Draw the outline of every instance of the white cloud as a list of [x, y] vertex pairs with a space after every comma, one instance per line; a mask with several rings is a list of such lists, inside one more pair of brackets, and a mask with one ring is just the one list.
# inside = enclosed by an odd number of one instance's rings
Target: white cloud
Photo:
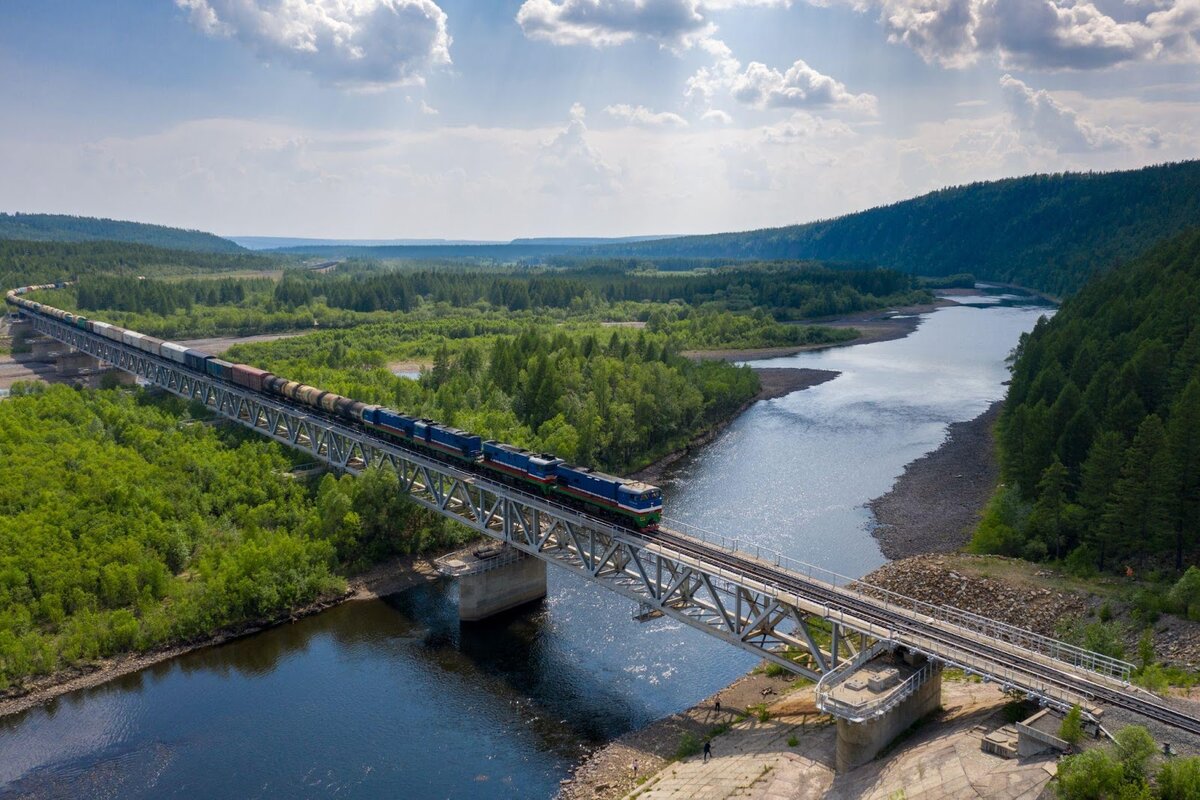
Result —
[[701, 120], [720, 125], [730, 125], [734, 121], [731, 115], [719, 109], [709, 109], [703, 113]]
[[1153, 128], [1124, 129], [1116, 130], [1107, 126], [1097, 126], [1080, 117], [1076, 111], [1064, 105], [1044, 90], [1036, 90], [1006, 73], [1000, 81], [1008, 108], [1020, 131], [1038, 142], [1061, 152], [1084, 152], [1096, 150], [1124, 149], [1139, 145], [1154, 148], [1161, 144], [1161, 134]]
[[839, 81], [816, 70], [802, 60], [797, 60], [784, 73], [759, 62], [752, 62], [744, 68], [725, 43], [717, 39], [707, 39], [701, 46], [715, 58], [712, 66], [701, 68], [688, 79], [684, 92], [686, 97], [710, 107], [717, 94], [727, 93], [743, 104], [760, 109], [777, 108], [842, 109], [874, 114], [878, 100], [871, 94], [853, 94]]
[[574, 103], [569, 112], [568, 125], [542, 147], [539, 160], [539, 168], [544, 177], [543, 190], [555, 194], [610, 194], [619, 188], [619, 170], [611, 166], [589, 142], [585, 107], [579, 103]]
[[714, 33], [716, 28], [709, 18], [709, 12], [745, 7], [788, 7], [791, 0], [525, 0], [515, 18], [527, 36], [561, 45], [615, 46], [640, 38], [657, 42], [662, 46], [677, 50], [687, 49]]
[[688, 123], [682, 116], [671, 112], [655, 112], [641, 105], [635, 106], [627, 104], [608, 105], [604, 110], [609, 116], [626, 123], [646, 127], [687, 127]]
[[187, 11], [193, 25], [208, 35], [230, 37], [255, 51], [262, 60], [304, 70], [324, 82], [344, 88], [371, 89], [421, 82], [428, 69], [449, 64], [451, 39], [447, 29], [447, 16], [433, 0], [175, 0], [177, 6]]
[[1129, 62], [1155, 60], [1200, 63], [1200, 0], [1172, 0], [1127, 4], [1126, 20], [1118, 20], [1088, 0], [846, 0], [857, 7], [879, 6], [881, 20], [892, 42], [909, 45], [928, 62], [950, 67], [964, 67], [976, 62], [984, 54], [995, 53], [1002, 65], [1034, 69], [1096, 69]]
[[745, 104], [760, 108], [842, 108], [874, 113], [877, 99], [871, 94], [852, 94], [838, 81], [815, 70], [802, 60], [797, 60], [785, 73], [758, 62], [751, 62], [743, 72], [735, 76], [729, 87], [734, 98]]

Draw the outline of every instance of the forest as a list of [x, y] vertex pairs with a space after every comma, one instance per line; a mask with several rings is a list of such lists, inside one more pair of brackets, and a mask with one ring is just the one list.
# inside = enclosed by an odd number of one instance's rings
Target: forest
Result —
[[1200, 160], [1108, 173], [1062, 173], [1030, 176], [947, 188], [916, 198], [828, 220], [788, 227], [605, 246], [592, 251], [606, 256], [723, 258], [755, 260], [782, 259], [811, 259], [866, 262], [924, 276], [942, 276], [969, 271], [984, 280], [1009, 282], [1062, 296], [1078, 290], [1089, 277], [1143, 253], [1160, 240], [1179, 233], [1200, 219]]
[[166, 249], [214, 253], [240, 253], [245, 251], [235, 243], [207, 232], [110, 219], [50, 214], [0, 213], [0, 239], [53, 242], [106, 241], [145, 245]]
[[[670, 332], [583, 325], [561, 327], [497, 320], [497, 327], [464, 325], [451, 318], [433, 335], [422, 324], [410, 321], [234, 347], [228, 356], [328, 390], [434, 419], [518, 446], [555, 453], [566, 459], [620, 473], [633, 471], [680, 447], [717, 422], [726, 419], [759, 391], [758, 379], [751, 369], [720, 362], [694, 362], [677, 355]], [[390, 361], [424, 353], [432, 356], [433, 365], [417, 380], [396, 376], [386, 368]], [[396, 325], [408, 326], [406, 336]]]
[[0, 690], [21, 679], [112, 654], [201, 638], [225, 626], [268, 618], [344, 589], [342, 573], [397, 553], [443, 547], [461, 540], [464, 533], [401, 498], [394, 472], [372, 471], [357, 479], [327, 475], [313, 487], [288, 476], [296, 458], [271, 442], [197, 421], [181, 401], [122, 391], [84, 391], [38, 385], [18, 388], [0, 409], [0, 599]]
[[[44, 294], [47, 303], [162, 337], [186, 338], [348, 327], [396, 319], [396, 314], [419, 313], [428, 318], [492, 316], [567, 320], [648, 322], [653, 318], [692, 319], [674, 327], [693, 331], [692, 342], [676, 341], [680, 347], [769, 346], [845, 340], [846, 331], [808, 329], [775, 322], [932, 301], [929, 290], [914, 287], [910, 276], [886, 270], [838, 270], [811, 264], [752, 265], [686, 273], [661, 273], [612, 264], [576, 270], [505, 268], [488, 269], [463, 265], [398, 269], [373, 263], [351, 263], [337, 273], [322, 275], [296, 269], [285, 270], [280, 278], [209, 278], [143, 280], [129, 275], [84, 275], [77, 285]], [[742, 331], [740, 343], [706, 336], [715, 314], [727, 315], [720, 327]], [[757, 341], [744, 335], [751, 329], [761, 334]]]
[[277, 259], [248, 252], [222, 253], [194, 252], [164, 249], [147, 245], [116, 242], [49, 242], [0, 239], [0, 285], [6, 289], [28, 284], [53, 282], [100, 274], [124, 276], [131, 282], [142, 276], [182, 275], [229, 271], [263, 271], [280, 269], [281, 263]]
[[[1051, 319], [1044, 319], [1018, 343], [1006, 405], [997, 429], [1003, 482], [993, 499], [972, 543], [975, 550], [1021, 556], [1033, 560], [1060, 559], [1077, 571], [1142, 572], [1163, 569], [1178, 572], [1195, 561], [1200, 540], [1200, 230], [1193, 230], [1166, 241], [1142, 257], [1091, 281]], [[1200, 600], [1200, 574], [1198, 570], [1194, 587], [1181, 580], [1179, 602], [1183, 613]]]

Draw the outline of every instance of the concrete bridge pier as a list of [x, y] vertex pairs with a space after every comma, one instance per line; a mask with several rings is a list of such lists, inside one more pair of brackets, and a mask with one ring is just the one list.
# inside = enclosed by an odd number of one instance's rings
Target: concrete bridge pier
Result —
[[101, 367], [99, 360], [85, 353], [77, 351], [72, 351], [59, 355], [56, 359], [56, 372], [62, 376], [71, 376], [90, 373], [98, 371]]
[[437, 559], [436, 564], [441, 574], [457, 578], [459, 586], [459, 616], [461, 621], [476, 622], [543, 598], [546, 593], [546, 563], [501, 543], [493, 543], [469, 548]]
[[836, 768], [838, 772], [846, 772], [873, 760], [899, 736], [920, 720], [940, 708], [942, 671], [940, 664], [926, 661], [923, 656], [885, 654], [831, 673], [818, 687], [818, 705], [835, 718], [837, 727]]

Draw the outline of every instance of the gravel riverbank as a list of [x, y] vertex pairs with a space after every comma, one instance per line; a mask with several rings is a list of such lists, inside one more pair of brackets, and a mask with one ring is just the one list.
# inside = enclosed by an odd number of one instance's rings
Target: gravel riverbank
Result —
[[1002, 408], [1002, 402], [996, 402], [981, 415], [970, 421], [950, 424], [946, 441], [936, 450], [910, 463], [890, 491], [868, 503], [878, 523], [873, 532], [884, 555], [894, 560], [926, 553], [953, 552], [967, 544], [999, 477], [992, 430]]

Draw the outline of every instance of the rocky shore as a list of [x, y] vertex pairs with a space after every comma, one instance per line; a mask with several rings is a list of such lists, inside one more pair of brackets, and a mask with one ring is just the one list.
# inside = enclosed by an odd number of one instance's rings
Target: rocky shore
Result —
[[992, 431], [1003, 405], [997, 401], [981, 415], [971, 421], [950, 424], [947, 439], [938, 449], [910, 463], [890, 491], [868, 504], [878, 522], [872, 533], [879, 542], [883, 554], [890, 559], [899, 559], [926, 553], [954, 552], [966, 545], [997, 482], [999, 473]]

